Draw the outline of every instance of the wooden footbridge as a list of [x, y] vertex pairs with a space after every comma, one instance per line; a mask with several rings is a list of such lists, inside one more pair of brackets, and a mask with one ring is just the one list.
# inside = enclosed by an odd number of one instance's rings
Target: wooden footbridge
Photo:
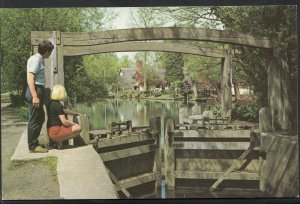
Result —
[[[260, 143], [259, 134], [255, 133], [248, 128], [227, 125], [227, 128], [217, 129], [211, 129], [207, 127], [220, 126], [218, 122], [212, 122], [206, 127], [193, 125], [188, 127], [184, 124], [176, 124], [172, 118], [164, 118], [164, 131], [161, 131], [161, 117], [152, 117], [147, 126], [133, 127], [131, 121], [112, 122], [108, 125], [106, 130], [98, 130], [88, 131], [89, 143], [94, 145], [94, 147], [103, 161], [119, 195], [120, 198], [135, 198], [148, 197], [150, 195], [159, 197], [162, 180], [165, 180], [166, 188], [167, 192], [175, 192], [175, 189], [198, 188], [206, 188], [213, 191], [219, 188], [252, 188], [259, 189], [261, 164], [265, 158], [260, 151]], [[160, 137], [164, 137], [164, 145], [160, 144]], [[172, 193], [167, 196], [174, 197]]]

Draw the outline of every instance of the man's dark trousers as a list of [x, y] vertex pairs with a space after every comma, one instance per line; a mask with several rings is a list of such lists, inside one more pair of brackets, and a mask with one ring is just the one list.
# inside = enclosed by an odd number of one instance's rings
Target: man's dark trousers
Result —
[[38, 107], [33, 106], [32, 103], [32, 97], [28, 87], [27, 86], [26, 96], [28, 103], [29, 109], [29, 113], [28, 132], [28, 144], [29, 150], [31, 150], [35, 149], [35, 147], [39, 145], [38, 138], [40, 134], [43, 124], [45, 120], [45, 115], [44, 111], [43, 106], [44, 93], [45, 91], [43, 86], [36, 85], [36, 88], [37, 94], [40, 100], [40, 103]]

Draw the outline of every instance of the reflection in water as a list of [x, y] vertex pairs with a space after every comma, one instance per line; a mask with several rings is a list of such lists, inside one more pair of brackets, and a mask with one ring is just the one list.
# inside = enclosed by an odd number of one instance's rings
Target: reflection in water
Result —
[[159, 116], [163, 118], [167, 116], [170, 116], [178, 120], [178, 110], [182, 102], [178, 101], [170, 101], [162, 100], [164, 101], [152, 100], [153, 101], [145, 100], [139, 100], [115, 99], [102, 101], [95, 103], [88, 107], [88, 106], [82, 104], [78, 104], [74, 109], [78, 111], [87, 114], [89, 118], [90, 126], [90, 130], [106, 129], [107, 124], [113, 121], [120, 121], [131, 120], [134, 127], [135, 126], [143, 126], [149, 124], [149, 118], [153, 116]]
[[[77, 104], [73, 109], [77, 111], [86, 114], [89, 118], [90, 130], [106, 129], [107, 125], [111, 122], [116, 121], [120, 121], [131, 120], [134, 127], [138, 126], [142, 126], [149, 125], [149, 119], [152, 117], [161, 117], [161, 134], [163, 134], [164, 121], [164, 117], [170, 117], [174, 118], [176, 125], [178, 121], [179, 108], [186, 105], [184, 105], [183, 101], [164, 100], [152, 100], [118, 99], [108, 99], [106, 100], [97, 102], [89, 106], [82, 104]], [[201, 113], [203, 112], [205, 104], [202, 104], [190, 102], [187, 106], [188, 108], [189, 114], [196, 114], [196, 112]], [[161, 144], [163, 144], [163, 139], [161, 136]]]

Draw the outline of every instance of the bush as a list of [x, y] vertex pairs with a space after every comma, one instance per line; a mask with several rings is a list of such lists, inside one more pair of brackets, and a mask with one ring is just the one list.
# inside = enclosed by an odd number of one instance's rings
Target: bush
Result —
[[17, 107], [25, 105], [25, 96], [21, 94], [17, 94], [11, 93], [9, 95], [12, 108], [13, 107]]
[[150, 96], [150, 91], [148, 90], [145, 91], [144, 90], [142, 94], [146, 97]]
[[261, 105], [260, 105], [256, 103], [237, 103], [235, 107], [232, 111], [232, 119], [236, 119], [253, 122], [258, 122], [259, 118], [259, 110], [262, 108]]
[[212, 110], [214, 115], [218, 117], [221, 117], [221, 104], [216, 104], [212, 106], [211, 109]]
[[161, 93], [159, 92], [154, 92], [154, 96], [157, 97], [161, 96]]

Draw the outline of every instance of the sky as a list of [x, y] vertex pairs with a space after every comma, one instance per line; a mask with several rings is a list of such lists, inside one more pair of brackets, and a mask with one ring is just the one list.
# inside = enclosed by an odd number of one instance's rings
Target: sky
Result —
[[118, 16], [114, 22], [114, 24], [117, 30], [118, 29], [125, 29], [129, 27], [128, 24], [130, 17], [130, 8], [128, 7], [125, 7], [121, 8], [112, 8], [118, 15]]
[[[112, 8], [118, 15], [118, 16], [114, 22], [114, 25], [115, 29], [125, 29], [131, 27], [129, 26], [128, 26], [130, 19], [130, 7], [123, 7], [121, 8]], [[136, 52], [116, 52], [116, 56], [117, 54], [118, 58], [120, 58], [127, 55], [130, 59], [133, 59]]]

